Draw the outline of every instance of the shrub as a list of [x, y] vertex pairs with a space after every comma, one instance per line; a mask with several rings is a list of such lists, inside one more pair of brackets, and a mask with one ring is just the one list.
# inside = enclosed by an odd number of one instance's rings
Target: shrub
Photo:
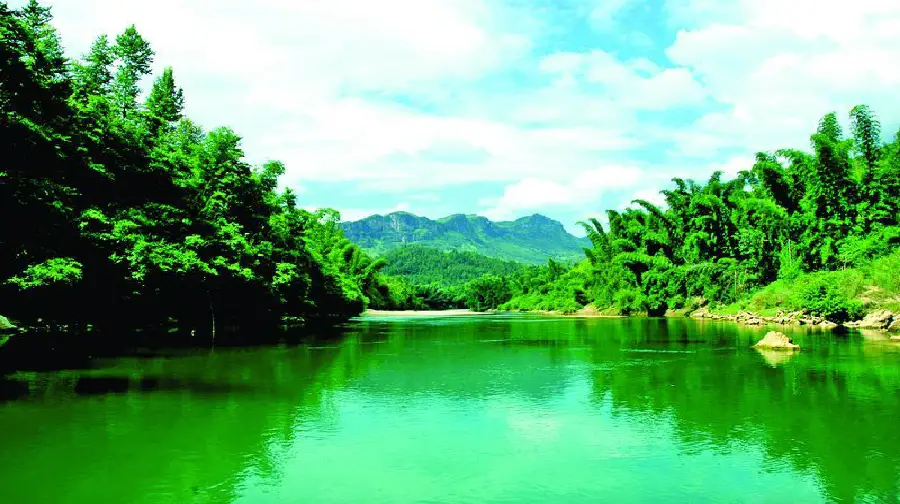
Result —
[[861, 275], [855, 272], [832, 272], [807, 275], [798, 284], [798, 288], [795, 294], [795, 304], [806, 309], [812, 314], [821, 316], [831, 321], [839, 323], [857, 319], [864, 315], [862, 302], [853, 298], [859, 286], [854, 286], [857, 281], [861, 281]]
[[873, 261], [871, 268], [871, 273], [874, 284], [878, 287], [883, 289], [889, 293], [900, 293], [900, 250], [892, 254]]

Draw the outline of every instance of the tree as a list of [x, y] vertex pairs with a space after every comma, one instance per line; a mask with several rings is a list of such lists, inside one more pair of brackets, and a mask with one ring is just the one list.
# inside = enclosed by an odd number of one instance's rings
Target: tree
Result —
[[0, 308], [27, 325], [36, 321], [86, 325], [127, 333], [132, 328], [158, 329], [170, 323], [214, 334], [216, 326], [274, 323], [284, 319], [345, 318], [359, 313], [384, 284], [380, 272], [385, 263], [345, 246], [335, 211], [308, 212], [297, 207], [297, 195], [289, 190], [278, 193], [278, 181], [286, 166], [275, 160], [254, 168], [244, 159], [238, 134], [224, 127], [205, 132], [183, 115], [183, 92], [176, 86], [171, 67], [159, 74], [143, 106], [139, 106], [141, 77], [148, 75], [154, 52], [132, 25], [111, 46], [105, 36], [98, 37], [87, 55], [67, 73], [65, 65], [43, 65], [61, 54], [49, 10], [32, 1], [23, 11], [12, 11], [0, 1], [0, 153], [0, 215], [23, 217], [0, 220]]
[[867, 105], [857, 105], [850, 111], [851, 127], [852, 134], [856, 142], [855, 147], [864, 160], [865, 170], [862, 179], [863, 184], [871, 184], [874, 178], [876, 166], [880, 156], [881, 150], [880, 146], [881, 140], [880, 122]]
[[147, 115], [151, 125], [151, 129], [158, 132], [159, 128], [168, 128], [181, 119], [184, 105], [183, 91], [175, 85], [172, 67], [167, 67], [161, 76], [156, 79], [145, 104]]
[[140, 90], [138, 86], [141, 79], [150, 73], [150, 66], [153, 61], [154, 53], [149, 44], [140, 34], [132, 24], [121, 34], [116, 37], [116, 41], [113, 51], [118, 60], [114, 84], [114, 91], [115, 101], [123, 119], [127, 118], [128, 112], [136, 108], [136, 100]]
[[101, 35], [92, 44], [89, 52], [85, 57], [85, 62], [74, 64], [74, 98], [84, 103], [91, 97], [106, 97], [111, 91], [113, 77], [110, 69], [114, 62], [116, 57], [106, 35]]
[[[776, 279], [798, 278], [805, 272], [867, 264], [900, 244], [900, 133], [895, 141], [882, 146], [878, 119], [868, 107], [860, 104], [849, 113], [852, 138], [845, 138], [835, 112], [824, 115], [811, 139], [812, 152], [789, 149], [757, 153], [755, 163], [732, 180], [724, 180], [722, 173], [714, 173], [706, 183], [676, 178], [672, 187], [661, 191], [666, 203], [664, 209], [643, 200], [635, 200], [632, 208], [608, 212], [607, 230], [595, 218], [581, 223], [593, 245], [585, 251], [586, 261], [566, 274], [514, 280], [516, 294], [507, 306], [538, 306], [533, 293], [553, 298], [556, 307], [590, 303], [625, 313], [644, 312], [656, 315], [671, 307], [697, 306], [705, 302], [730, 303]], [[585, 276], [584, 288], [566, 289], [578, 275]]]
[[501, 277], [490, 275], [486, 275], [469, 282], [466, 286], [466, 304], [469, 309], [480, 312], [496, 308], [508, 301], [511, 297], [511, 292], [507, 280]]
[[26, 52], [28, 54], [27, 63], [32, 69], [39, 80], [47, 86], [57, 86], [66, 84], [68, 74], [67, 63], [60, 40], [55, 29], [52, 25], [53, 16], [50, 8], [41, 6], [36, 0], [30, 0], [28, 4], [20, 11], [19, 15], [28, 34], [30, 39]]

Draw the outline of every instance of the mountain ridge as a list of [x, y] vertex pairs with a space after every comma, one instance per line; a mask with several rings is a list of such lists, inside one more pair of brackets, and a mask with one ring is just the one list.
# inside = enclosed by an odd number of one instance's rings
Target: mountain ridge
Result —
[[453, 250], [477, 252], [485, 256], [533, 264], [545, 263], [549, 259], [571, 262], [583, 258], [583, 247], [589, 246], [589, 240], [571, 235], [560, 222], [537, 213], [510, 221], [492, 221], [481, 215], [458, 213], [435, 219], [420, 216], [407, 212], [399, 211], [386, 214], [375, 214], [356, 221], [341, 222], [341, 226], [348, 238], [370, 252], [381, 255], [403, 246], [411, 244], [435, 248], [446, 251]]

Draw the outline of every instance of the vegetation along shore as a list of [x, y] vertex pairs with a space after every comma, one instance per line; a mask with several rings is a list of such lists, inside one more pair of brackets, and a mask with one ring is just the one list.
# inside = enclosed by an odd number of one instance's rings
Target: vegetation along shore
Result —
[[[864, 104], [851, 108], [846, 132], [837, 113], [825, 113], [811, 137], [808, 151], [792, 147], [757, 154], [755, 162], [729, 180], [718, 171], [705, 182], [676, 178], [661, 195], [664, 205], [636, 199], [630, 207], [581, 222], [588, 239], [572, 238], [559, 222], [537, 215], [497, 224], [481, 217], [456, 215], [437, 221], [400, 215], [348, 225], [335, 210], [305, 211], [294, 190], [278, 188], [285, 166], [276, 160], [253, 166], [244, 159], [239, 135], [227, 127], [206, 130], [183, 115], [184, 97], [171, 67], [156, 75], [148, 93], [142, 93], [139, 82], [150, 74], [155, 52], [133, 25], [114, 37], [99, 36], [88, 53], [78, 58], [65, 57], [49, 9], [34, 2], [17, 11], [0, 2], [0, 28], [4, 34], [0, 140], [5, 162], [0, 173], [0, 215], [22, 217], [0, 221], [0, 331], [17, 335], [16, 327], [81, 333], [98, 329], [159, 331], [204, 342], [229, 328], [345, 320], [369, 310], [488, 310], [548, 312], [586, 316], [692, 314], [697, 317], [728, 318], [751, 324], [789, 319], [801, 324], [871, 326], [896, 330], [900, 303], [900, 134], [884, 141], [878, 116]], [[345, 229], [372, 247], [365, 248], [348, 239]]]

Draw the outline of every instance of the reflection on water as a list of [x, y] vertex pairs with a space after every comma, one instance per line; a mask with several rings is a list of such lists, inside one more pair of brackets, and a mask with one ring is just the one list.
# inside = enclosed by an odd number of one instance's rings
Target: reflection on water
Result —
[[759, 352], [749, 347], [762, 334], [759, 330], [691, 320], [557, 319], [512, 316], [456, 319], [363, 320], [349, 325], [339, 340], [297, 346], [182, 352], [152, 357], [104, 360], [87, 370], [16, 374], [0, 382], [1, 487], [4, 502], [268, 503], [297, 502], [613, 502], [652, 501], [737, 502], [897, 501], [900, 463], [900, 432], [893, 426], [900, 413], [900, 350], [883, 339], [815, 332], [790, 334], [804, 349], [794, 354]]

